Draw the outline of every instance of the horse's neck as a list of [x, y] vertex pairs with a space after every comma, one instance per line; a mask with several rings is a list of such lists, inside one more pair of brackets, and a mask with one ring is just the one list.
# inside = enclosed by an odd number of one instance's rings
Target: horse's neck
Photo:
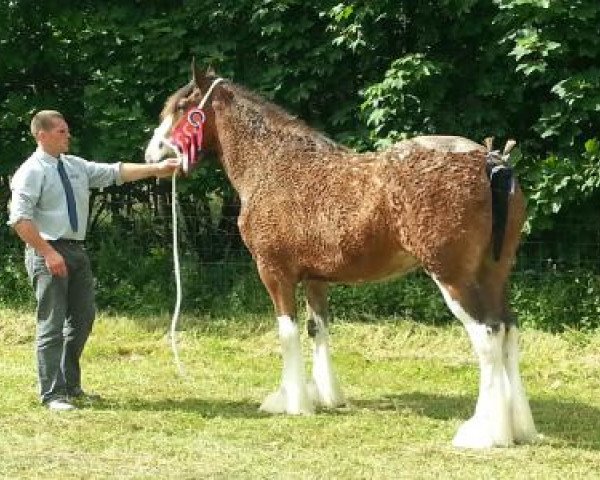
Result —
[[244, 192], [251, 188], [253, 182], [261, 173], [260, 165], [268, 160], [269, 156], [267, 151], [262, 146], [256, 139], [248, 135], [244, 128], [229, 118], [217, 119], [218, 125], [221, 156], [220, 161], [225, 170], [230, 181], [239, 194], [243, 196]]
[[328, 152], [346, 150], [323, 135], [310, 129], [300, 122], [293, 121], [293, 117], [283, 118], [271, 118], [256, 109], [250, 108], [242, 103], [225, 112], [217, 119], [222, 154], [221, 161], [234, 188], [243, 196], [244, 192], [254, 189], [257, 183], [278, 164], [285, 163], [287, 158], [297, 158], [303, 154], [310, 155], [316, 152]]

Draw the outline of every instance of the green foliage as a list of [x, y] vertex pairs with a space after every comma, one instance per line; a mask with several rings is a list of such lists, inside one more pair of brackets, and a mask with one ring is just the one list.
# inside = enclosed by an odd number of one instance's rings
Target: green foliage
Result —
[[[341, 140], [359, 148], [381, 147], [406, 136], [425, 133], [459, 134], [478, 140], [494, 134], [500, 140], [515, 136], [521, 146], [520, 175], [529, 179], [532, 229], [552, 226], [552, 218], [545, 202], [553, 195], [555, 206], [571, 204], [581, 193], [569, 170], [579, 168], [585, 142], [598, 137], [600, 108], [599, 36], [600, 6], [595, 0], [557, 1], [495, 0], [451, 0], [435, 3], [380, 0], [369, 2], [264, 1], [258, 2], [228, 0], [223, 2], [99, 2], [84, 1], [75, 7], [67, 3], [17, 1], [3, 3], [0, 38], [1, 84], [0, 144], [6, 160], [0, 166], [0, 176], [11, 172], [32, 147], [26, 127], [32, 111], [44, 107], [60, 108], [67, 115], [75, 135], [73, 151], [97, 160], [139, 159], [165, 97], [189, 78], [189, 63], [192, 55], [221, 73], [255, 89]], [[551, 190], [557, 181], [563, 185], [557, 193]], [[562, 161], [567, 165], [548, 170]]]
[[31, 287], [25, 270], [24, 259], [24, 249], [22, 244], [18, 239], [16, 235], [9, 231], [7, 227], [3, 226], [0, 230], [0, 305], [15, 307], [33, 307], [33, 299], [31, 293]]
[[8, 252], [4, 247], [0, 257], [0, 275], [2, 279], [0, 283], [0, 305], [15, 307], [33, 307], [33, 300], [32, 289], [25, 270], [23, 258], [23, 250], [12, 249]]
[[[519, 98], [520, 89], [516, 88], [507, 74], [509, 60], [507, 47], [499, 45], [502, 32], [493, 22], [497, 11], [487, 2], [465, 1], [451, 1], [443, 5], [409, 2], [380, 2], [363, 5], [354, 12], [355, 21], [374, 18], [392, 20], [391, 33], [372, 33], [374, 38], [378, 35], [387, 35], [386, 42], [368, 41], [364, 54], [380, 45], [384, 46], [377, 57], [378, 63], [369, 66], [384, 74], [369, 80], [363, 91], [362, 109], [370, 128], [370, 142], [381, 148], [398, 139], [419, 134], [457, 134], [480, 140], [492, 134], [501, 138], [516, 134], [522, 123], [508, 117], [519, 110], [513, 102], [501, 101], [510, 92], [511, 99]], [[364, 24], [361, 31], [370, 29]]]
[[447, 323], [453, 319], [434, 283], [425, 274], [416, 274], [391, 282], [367, 284], [356, 286], [334, 286], [331, 290], [331, 310], [334, 317], [357, 319], [368, 319], [383, 316], [406, 318], [418, 318], [423, 322], [429, 324], [442, 324]]
[[564, 1], [560, 0], [548, 1], [501, 0], [496, 2], [500, 8], [497, 22], [505, 28], [503, 43], [512, 46], [510, 54], [516, 62], [516, 80], [522, 82], [526, 89], [522, 110], [530, 112], [530, 129], [537, 135], [524, 138], [524, 159], [520, 167], [530, 179], [532, 228], [549, 228], [553, 226], [552, 215], [566, 206], [581, 203], [593, 191], [597, 190], [597, 148], [593, 151], [600, 129], [600, 72], [597, 66], [600, 59], [600, 38], [597, 27], [600, 21], [600, 4], [593, 0]]
[[519, 323], [525, 327], [541, 329], [554, 332], [575, 329], [592, 331], [600, 328], [600, 275], [593, 273], [588, 270], [578, 269], [567, 274], [554, 271], [550, 271], [543, 275], [519, 275], [517, 280], [513, 283], [512, 305], [518, 315]]
[[[115, 0], [70, 2], [15, 0], [0, 3], [0, 181], [0, 230], [6, 231], [7, 178], [34, 147], [27, 129], [32, 112], [41, 108], [55, 108], [65, 112], [74, 136], [73, 152], [100, 161], [139, 160], [166, 97], [189, 79], [191, 56], [229, 78], [252, 88], [344, 143], [359, 149], [381, 148], [398, 139], [422, 133], [457, 134], [477, 140], [493, 135], [499, 143], [512, 136], [518, 140], [519, 152], [512, 157], [529, 200], [529, 232], [532, 237], [547, 232], [544, 241], [553, 242], [560, 234], [560, 222], [581, 210], [592, 214], [600, 192], [600, 34], [600, 4], [595, 0], [444, 0], [439, 2], [381, 1], [258, 0], [120, 2]], [[254, 290], [265, 293], [255, 277], [234, 273], [221, 287], [204, 289], [194, 285], [195, 262], [212, 261], [221, 272], [240, 238], [214, 241], [214, 235], [222, 230], [223, 205], [236, 204], [236, 197], [221, 170], [208, 161], [192, 177], [181, 183], [181, 208], [189, 220], [181, 232], [193, 243], [186, 265], [193, 308], [208, 304], [217, 309], [219, 295], [241, 310]], [[93, 243], [99, 281], [99, 303], [117, 308], [167, 308], [172, 299], [166, 238], [147, 224], [139, 234], [149, 248], [138, 249], [118, 243], [129, 234], [119, 223], [129, 214], [123, 205], [112, 205], [113, 224], [101, 225], [106, 244]], [[333, 292], [335, 312], [368, 311], [376, 304], [386, 312], [411, 314], [413, 307], [399, 304], [400, 299], [414, 299], [426, 317], [436, 322], [446, 318], [418, 276], [405, 283], [369, 287], [363, 291], [341, 287]], [[27, 287], [12, 240], [2, 247], [3, 263], [0, 301], [22, 300]], [[579, 292], [564, 288], [568, 298], [578, 298]], [[596, 307], [590, 304], [581, 313], [582, 318]], [[531, 313], [542, 322], [551, 315]], [[598, 225], [597, 214], [585, 220]], [[263, 307], [263, 295], [255, 308]], [[527, 304], [525, 312], [536, 310]]]
[[97, 304], [101, 309], [114, 312], [122, 311], [135, 312], [143, 315], [165, 310], [172, 304], [175, 293], [173, 282], [168, 281], [171, 272], [170, 251], [165, 248], [155, 247], [144, 249], [143, 253], [136, 248], [123, 242], [121, 237], [114, 238], [109, 231], [100, 232], [103, 236], [100, 247], [92, 255], [94, 271], [97, 279]]
[[[600, 145], [597, 139], [593, 138], [587, 140], [583, 146], [584, 151], [577, 155], [561, 157], [553, 155], [539, 161], [534, 169], [530, 169], [520, 179], [528, 194], [530, 216], [528, 231], [550, 229], [555, 225], [557, 214], [562, 213], [564, 207], [580, 207], [595, 196], [600, 190]], [[516, 158], [516, 168], [520, 168], [524, 160], [520, 156]], [[589, 216], [581, 221], [589, 222]]]
[[[445, 91], [439, 80], [443, 73], [444, 67], [440, 64], [427, 60], [422, 54], [407, 55], [393, 62], [386, 73], [383, 81], [370, 87], [365, 90], [365, 101], [362, 107], [370, 112], [366, 123], [372, 127], [373, 141], [378, 148], [388, 146], [392, 143], [423, 133], [433, 133], [437, 130], [430, 113], [436, 109], [444, 98]], [[399, 119], [405, 120], [400, 123]]]

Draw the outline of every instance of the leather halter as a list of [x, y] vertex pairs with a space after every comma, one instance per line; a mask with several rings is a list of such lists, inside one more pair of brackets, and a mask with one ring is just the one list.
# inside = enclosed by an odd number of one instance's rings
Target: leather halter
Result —
[[206, 121], [206, 115], [204, 111], [204, 106], [217, 84], [224, 80], [221, 78], [216, 78], [212, 83], [200, 103], [196, 106], [190, 107], [182, 117], [178, 121], [172, 129], [169, 137], [168, 142], [175, 147], [182, 160], [182, 168], [187, 175], [198, 162], [202, 147], [204, 125]]

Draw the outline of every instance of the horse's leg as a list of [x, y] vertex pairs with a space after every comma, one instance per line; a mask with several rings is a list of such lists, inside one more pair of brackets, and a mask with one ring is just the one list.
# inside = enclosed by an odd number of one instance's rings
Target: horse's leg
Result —
[[[480, 389], [474, 415], [460, 427], [453, 441], [454, 446], [469, 448], [477, 448], [504, 447], [513, 444], [513, 436], [509, 403], [509, 397], [503, 359], [503, 349], [506, 332], [505, 324], [489, 317], [486, 306], [486, 300], [478, 290], [480, 286], [473, 282], [466, 282], [459, 286], [449, 284], [441, 281], [433, 276], [441, 291], [448, 306], [453, 313], [465, 326], [479, 360], [480, 370]], [[477, 318], [470, 312], [476, 312]]]
[[534, 422], [530, 407], [521, 378], [519, 366], [518, 329], [516, 325], [512, 325], [508, 328], [503, 346], [504, 358], [504, 364], [510, 391], [510, 409], [512, 425], [512, 429], [515, 442], [520, 443], [531, 443], [537, 441], [540, 437], [537, 432]]
[[314, 413], [314, 406], [309, 396], [306, 381], [299, 331], [295, 316], [295, 283], [283, 279], [284, 275], [274, 275], [271, 270], [258, 264], [258, 269], [260, 276], [270, 295], [274, 305], [277, 317], [279, 336], [281, 345], [283, 365], [280, 388], [269, 395], [263, 402], [260, 409], [269, 413], [305, 414]]
[[329, 407], [335, 407], [345, 404], [345, 399], [338, 382], [331, 359], [328, 328], [328, 311], [327, 286], [326, 282], [305, 281], [308, 319], [307, 320], [307, 330], [314, 343], [312, 379], [314, 384], [315, 398], [319, 405]]
[[479, 278], [481, 284], [489, 299], [492, 299], [492, 309], [507, 328], [503, 344], [503, 361], [507, 384], [509, 403], [509, 411], [513, 437], [514, 441], [518, 443], [532, 443], [540, 438], [536, 430], [533, 418], [519, 370], [519, 358], [518, 329], [514, 315], [511, 311], [505, 286], [510, 273], [511, 262], [502, 261], [496, 262], [483, 262], [480, 267]]

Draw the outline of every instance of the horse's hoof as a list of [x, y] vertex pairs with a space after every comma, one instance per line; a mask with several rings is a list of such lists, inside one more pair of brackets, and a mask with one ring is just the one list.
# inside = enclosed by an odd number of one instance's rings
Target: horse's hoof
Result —
[[259, 409], [267, 413], [274, 414], [280, 414], [285, 413], [285, 403], [283, 399], [280, 391], [278, 390], [268, 395], [261, 405]]
[[535, 427], [535, 425], [528, 402], [524, 395], [520, 399], [520, 401], [514, 401], [513, 404], [511, 413], [512, 421], [512, 432], [516, 444], [529, 444], [538, 443], [543, 440], [543, 436], [539, 435]]
[[491, 433], [491, 427], [490, 422], [479, 418], [474, 417], [469, 420], [460, 426], [452, 442], [453, 446], [460, 448], [479, 449], [484, 449], [496, 447], [507, 447], [512, 446], [513, 442], [509, 435], [505, 435], [500, 438], [494, 438]]
[[280, 389], [268, 395], [261, 405], [259, 410], [272, 414], [308, 415], [314, 414], [315, 410], [307, 395], [296, 396], [296, 398], [293, 398], [287, 394], [284, 390]]
[[314, 380], [307, 383], [307, 386], [310, 398], [313, 400], [313, 403], [326, 408], [337, 408], [346, 405], [346, 401], [344, 396], [339, 387], [335, 386], [331, 388], [322, 388], [321, 391]]

